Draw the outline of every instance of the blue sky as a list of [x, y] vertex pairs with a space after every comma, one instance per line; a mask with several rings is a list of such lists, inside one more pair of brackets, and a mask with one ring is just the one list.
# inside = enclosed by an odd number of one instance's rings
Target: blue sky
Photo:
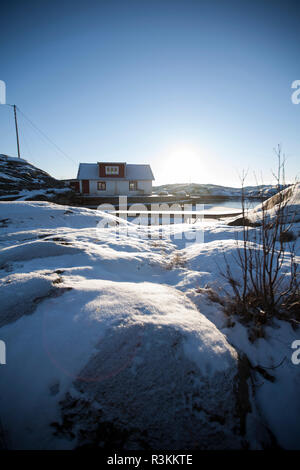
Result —
[[[300, 2], [284, 1], [178, 0], [100, 1], [29, 1], [8, 1], [6, 6], [1, 6], [1, 56], [0, 79], [7, 83], [7, 103], [15, 103], [69, 158], [62, 154], [33, 128], [23, 115], [19, 115], [21, 154], [32, 163], [59, 178], [75, 178], [79, 162], [108, 161], [126, 161], [130, 163], [151, 163], [157, 184], [194, 182], [239, 186], [239, 172], [249, 169], [248, 184], [255, 183], [254, 172], [268, 184], [271, 180], [271, 169], [276, 165], [273, 149], [280, 142], [287, 156], [287, 179], [291, 181], [300, 176], [300, 105], [291, 103], [292, 82], [300, 78]], [[0, 105], [0, 152], [16, 156], [16, 148], [12, 108]]]

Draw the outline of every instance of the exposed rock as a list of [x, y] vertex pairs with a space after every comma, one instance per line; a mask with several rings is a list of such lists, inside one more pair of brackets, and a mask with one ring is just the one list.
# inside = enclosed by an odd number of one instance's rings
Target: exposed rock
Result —
[[[247, 211], [247, 216], [243, 217], [239, 216], [231, 219], [228, 223], [228, 225], [237, 226], [249, 226], [254, 227], [262, 225], [262, 220], [264, 219], [266, 223], [271, 225], [276, 218], [276, 217], [280, 217], [281, 223], [288, 224], [296, 222], [300, 222], [300, 183], [291, 185], [260, 204], [251, 210]], [[295, 235], [291, 236], [295, 238]]]
[[[61, 411], [61, 422], [52, 423], [56, 434], [76, 440], [76, 447], [91, 447], [128, 449], [233, 449], [246, 447], [245, 430], [246, 416], [251, 410], [248, 394], [248, 385], [249, 369], [246, 361], [240, 360], [228, 344], [227, 354], [231, 355], [231, 364], [223, 371], [200, 370], [197, 366], [185, 353], [185, 336], [183, 332], [170, 326], [159, 326], [147, 324], [131, 324], [122, 328], [114, 328], [99, 344], [98, 351], [79, 374], [81, 378], [74, 382], [74, 393], [68, 392], [60, 403]], [[215, 355], [217, 360], [218, 353], [211, 348], [211, 358]], [[123, 360], [128, 357], [128, 364]], [[120, 368], [120, 361], [125, 363]]]
[[25, 161], [27, 160], [15, 158], [0, 154], [0, 200], [17, 200], [21, 198], [24, 200], [42, 200], [54, 202], [61, 204], [75, 204], [79, 198], [74, 191], [65, 185], [65, 183], [54, 178], [44, 171]]
[[249, 218], [241, 216], [236, 217], [238, 218], [231, 219], [228, 223], [228, 225], [233, 226], [245, 226], [254, 227], [261, 226], [259, 225], [261, 224], [250, 221]]

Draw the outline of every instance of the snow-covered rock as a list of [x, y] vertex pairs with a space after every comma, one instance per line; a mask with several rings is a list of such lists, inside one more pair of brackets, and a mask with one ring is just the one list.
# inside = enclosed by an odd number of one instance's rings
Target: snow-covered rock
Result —
[[168, 196], [169, 192], [168, 194], [168, 191], [164, 190], [159, 190], [157, 194], [161, 196]]
[[262, 203], [258, 204], [253, 210], [246, 210], [246, 214], [245, 218], [239, 216], [230, 220], [228, 225], [241, 225], [245, 224], [249, 225], [258, 226], [262, 224], [263, 217], [265, 217], [266, 223], [271, 223], [279, 214], [281, 221], [285, 224], [294, 224], [300, 222], [300, 183], [297, 183], [282, 190]]
[[[243, 403], [238, 374], [238, 355], [212, 323], [202, 316], [186, 297], [172, 288], [151, 283], [124, 283], [94, 280], [89, 282], [79, 280], [70, 292], [41, 304], [34, 314], [2, 329], [2, 335], [12, 350], [10, 362], [3, 375], [5, 382], [1, 395], [1, 415], [6, 425], [10, 423], [11, 437], [16, 447], [60, 447], [67, 438], [69, 447], [88, 445], [109, 447], [119, 444], [119, 448], [135, 449], [150, 448], [156, 449], [211, 448], [240, 448], [243, 443], [242, 430], [246, 417], [248, 402]], [[28, 377], [28, 367], [15, 373], [22, 358], [28, 341], [30, 342], [30, 359], [32, 370]], [[32, 397], [21, 397], [28, 380], [34, 380]], [[47, 398], [53, 414], [43, 416]], [[56, 382], [59, 392], [53, 397], [50, 388]], [[110, 425], [116, 435], [105, 434]], [[27, 418], [19, 424], [18, 419], [23, 413]], [[32, 426], [32, 432], [27, 434], [25, 426]], [[122, 435], [122, 443], [116, 441]], [[11, 393], [12, 388], [20, 391]]]
[[66, 203], [70, 203], [75, 201], [75, 193], [61, 181], [57, 180], [44, 171], [36, 167], [23, 159], [15, 158], [0, 154], [0, 200], [45, 200]]

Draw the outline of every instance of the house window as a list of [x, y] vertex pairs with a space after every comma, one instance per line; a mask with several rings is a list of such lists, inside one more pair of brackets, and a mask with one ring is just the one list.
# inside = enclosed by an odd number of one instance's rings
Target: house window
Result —
[[129, 190], [132, 191], [136, 191], [137, 189], [137, 181], [129, 181]]
[[119, 166], [105, 166], [105, 174], [108, 175], [119, 175]]
[[106, 191], [106, 182], [97, 182], [97, 189], [101, 191]]

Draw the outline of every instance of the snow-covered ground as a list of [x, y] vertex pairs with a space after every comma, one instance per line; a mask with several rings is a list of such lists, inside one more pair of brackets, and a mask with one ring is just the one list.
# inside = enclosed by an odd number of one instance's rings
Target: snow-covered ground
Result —
[[[219, 270], [224, 266], [224, 251], [228, 260], [233, 258], [242, 228], [229, 226], [225, 222], [199, 221], [195, 225], [181, 224], [171, 227], [144, 229], [108, 215], [111, 226], [103, 226], [103, 213], [93, 210], [56, 205], [50, 202], [0, 202], [0, 272], [1, 276], [0, 339], [6, 343], [6, 365], [0, 365], [0, 441], [4, 447], [29, 449], [74, 448], [82, 445], [109, 446], [127, 449], [186, 449], [259, 448], [277, 445], [284, 448], [300, 448], [300, 365], [294, 365], [291, 360], [293, 340], [300, 340], [300, 330], [294, 330], [289, 323], [278, 321], [267, 328], [265, 338], [259, 338], [254, 343], [249, 340], [247, 328], [237, 320], [231, 325], [219, 305], [210, 301], [203, 288], [224, 283]], [[261, 365], [275, 378], [271, 382], [252, 369]], [[114, 224], [120, 222], [118, 234]], [[250, 369], [244, 353], [252, 364]]]

